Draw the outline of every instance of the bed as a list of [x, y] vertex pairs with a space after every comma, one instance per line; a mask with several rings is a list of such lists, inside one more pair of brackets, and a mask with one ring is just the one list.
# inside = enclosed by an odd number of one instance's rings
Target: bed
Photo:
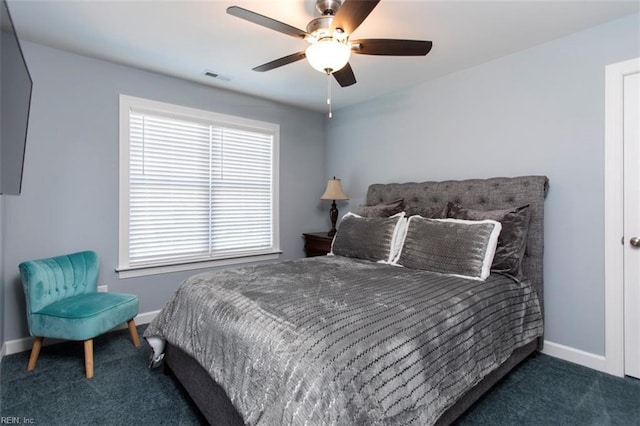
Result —
[[[262, 424], [450, 424], [517, 364], [541, 347], [543, 339], [543, 237], [544, 201], [549, 181], [544, 175], [455, 181], [370, 185], [362, 211], [373, 215], [400, 201], [402, 212], [381, 218], [344, 217], [334, 241], [334, 255], [198, 274], [185, 281], [144, 333], [154, 348], [154, 360], [161, 359], [181, 383], [209, 422], [224, 425]], [[520, 253], [515, 270], [501, 270], [495, 261], [505, 248]], [[480, 242], [468, 254], [450, 241], [467, 242], [471, 235]], [[517, 248], [503, 244], [502, 235], [517, 236], [522, 242]], [[451, 273], [447, 268], [462, 261], [473, 272]], [[437, 266], [446, 269], [431, 271], [434, 257], [423, 255], [436, 247]], [[446, 235], [438, 245], [429, 241], [424, 235]], [[513, 234], [513, 223], [526, 221], [526, 228]], [[367, 232], [373, 226], [385, 226], [385, 233]], [[457, 232], [454, 239], [444, 232]]]

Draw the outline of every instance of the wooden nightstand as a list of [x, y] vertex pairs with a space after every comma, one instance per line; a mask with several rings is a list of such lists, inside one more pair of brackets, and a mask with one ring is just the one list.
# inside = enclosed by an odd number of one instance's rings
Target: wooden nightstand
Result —
[[305, 240], [305, 244], [304, 248], [307, 257], [320, 256], [325, 255], [331, 251], [331, 245], [334, 237], [329, 237], [327, 232], [319, 232], [317, 233], [304, 233], [303, 236]]

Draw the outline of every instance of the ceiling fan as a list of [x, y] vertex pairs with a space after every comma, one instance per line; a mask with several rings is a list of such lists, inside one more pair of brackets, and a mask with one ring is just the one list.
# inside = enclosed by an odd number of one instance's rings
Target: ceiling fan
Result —
[[352, 34], [378, 4], [380, 0], [316, 0], [316, 10], [322, 15], [313, 19], [309, 22], [305, 31], [252, 11], [236, 6], [227, 7], [227, 13], [237, 17], [293, 37], [303, 39], [311, 44], [307, 49], [269, 62], [254, 68], [253, 71], [268, 71], [306, 58], [315, 69], [328, 75], [333, 75], [342, 88], [356, 83], [355, 75], [348, 61], [351, 53], [370, 55], [397, 56], [425, 56], [431, 49], [432, 41], [389, 39], [361, 39], [349, 40]]

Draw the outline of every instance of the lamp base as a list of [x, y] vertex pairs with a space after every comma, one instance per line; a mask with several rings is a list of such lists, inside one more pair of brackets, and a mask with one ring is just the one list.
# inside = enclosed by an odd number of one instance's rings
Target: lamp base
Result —
[[332, 237], [336, 234], [337, 230], [336, 231], [336, 226], [338, 215], [338, 211], [337, 206], [335, 200], [333, 200], [329, 214], [330, 214], [330, 218], [332, 227], [328, 233], [328, 236]]

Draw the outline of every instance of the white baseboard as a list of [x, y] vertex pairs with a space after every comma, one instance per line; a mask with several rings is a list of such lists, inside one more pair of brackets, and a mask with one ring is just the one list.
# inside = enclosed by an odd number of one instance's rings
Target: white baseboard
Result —
[[[2, 355], [9, 355], [30, 350], [33, 342], [33, 337], [27, 337], [4, 342]], [[135, 318], [136, 325], [146, 324], [150, 323], [160, 311], [160, 310], [139, 314]], [[65, 340], [51, 339], [44, 339], [43, 346], [46, 346], [62, 342]], [[114, 328], [113, 330], [119, 330], [127, 328], [125, 323]]]
[[606, 360], [604, 356], [594, 354], [546, 340], [545, 339], [542, 353], [557, 358], [606, 373]]

